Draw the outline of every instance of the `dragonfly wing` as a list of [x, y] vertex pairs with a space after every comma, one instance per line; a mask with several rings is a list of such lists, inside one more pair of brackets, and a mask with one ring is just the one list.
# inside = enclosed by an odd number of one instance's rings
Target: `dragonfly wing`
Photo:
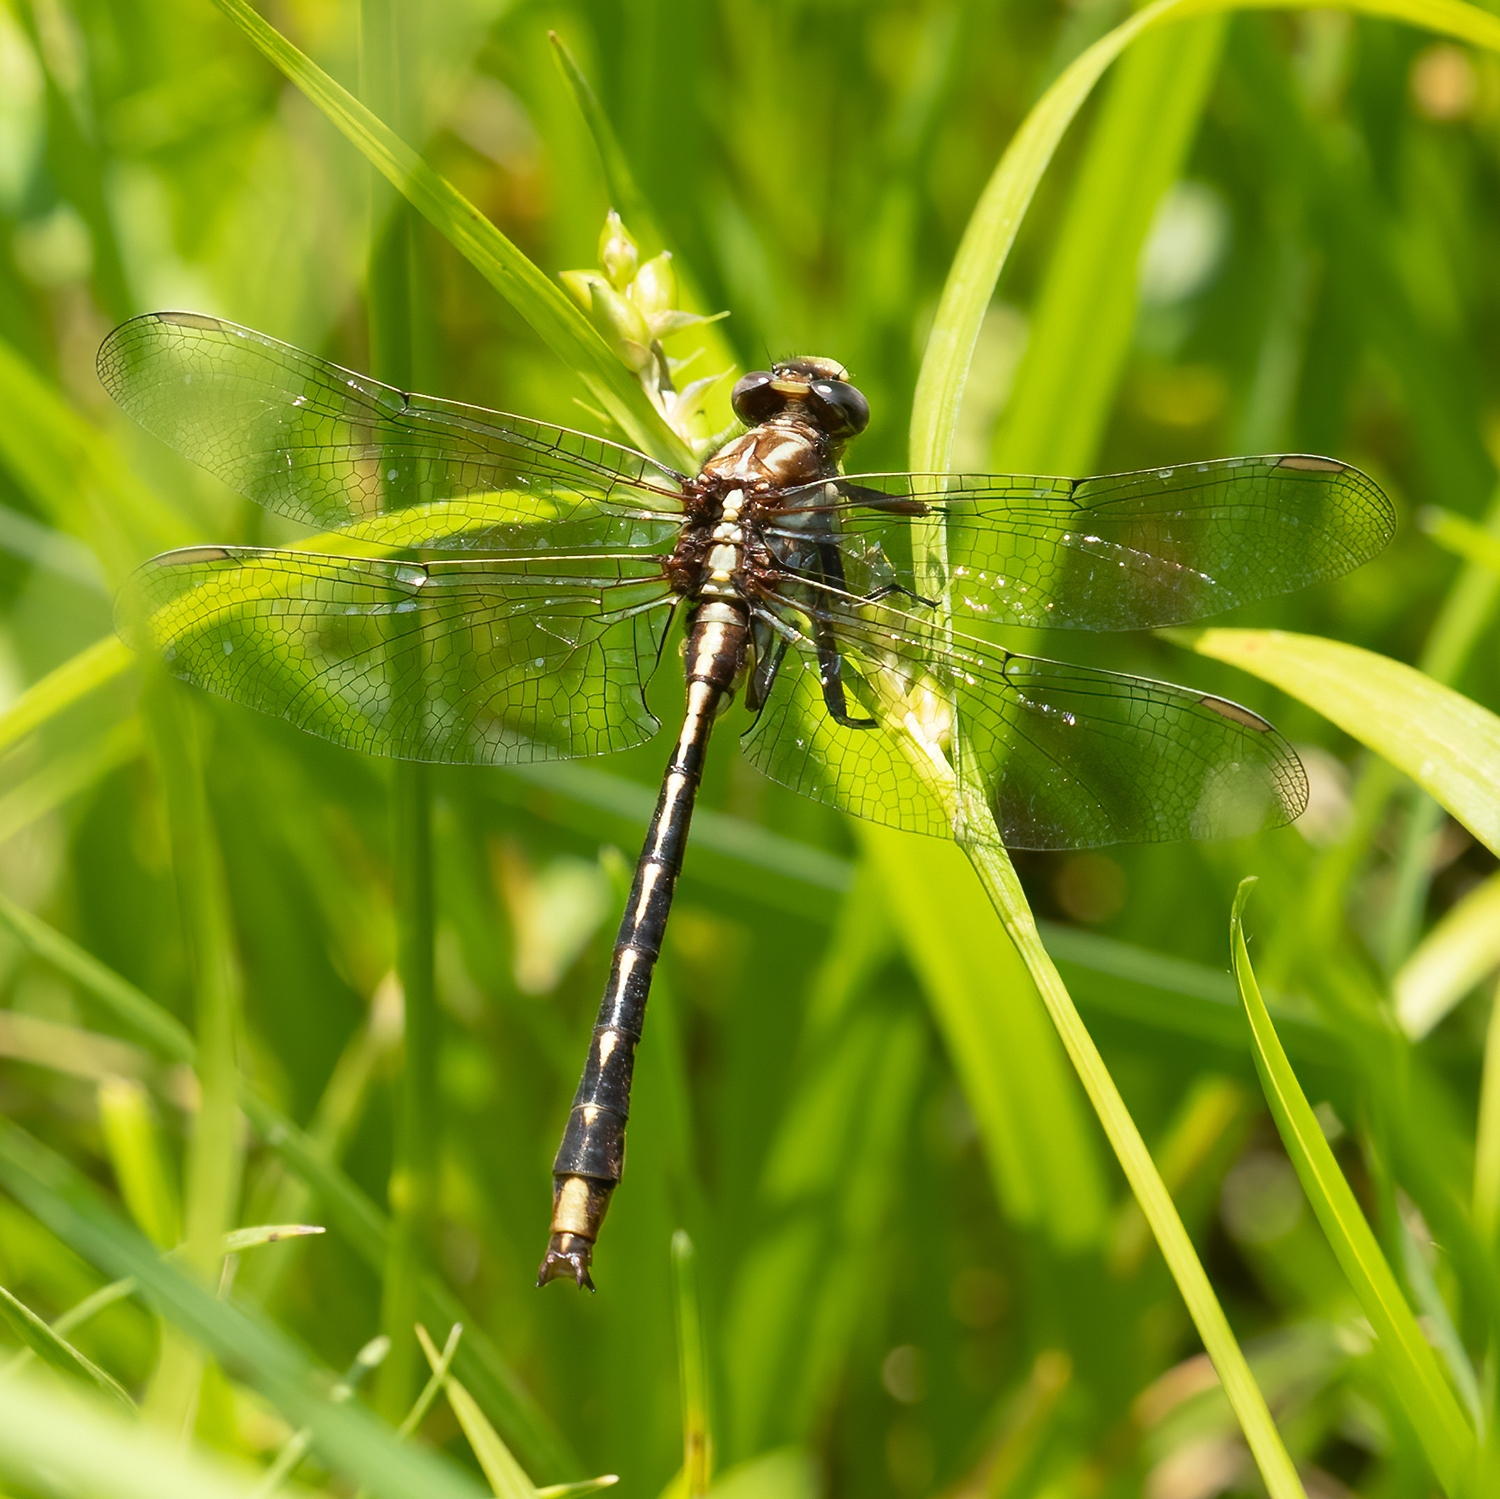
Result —
[[128, 582], [119, 606], [121, 633], [138, 649], [159, 652], [174, 675], [356, 751], [399, 758], [461, 764], [504, 764], [599, 754], [642, 743], [660, 727], [643, 696], [673, 610], [671, 592], [635, 558], [593, 559], [585, 572], [547, 573], [540, 564], [455, 561], [421, 564], [214, 545], [169, 552], [146, 563]]
[[764, 712], [747, 736], [747, 755], [765, 774], [811, 797], [872, 820], [912, 831], [948, 835], [951, 821], [915, 741], [900, 742], [890, 725], [907, 722], [942, 751], [959, 785], [973, 786], [988, 806], [1003, 841], [1012, 848], [1063, 849], [1246, 835], [1293, 821], [1307, 805], [1307, 780], [1295, 752], [1265, 720], [1228, 700], [1155, 681], [1010, 654], [964, 637], [945, 638], [910, 615], [905, 628], [885, 609], [880, 622], [845, 617], [834, 626], [844, 654], [843, 679], [849, 695], [882, 721], [874, 731], [839, 727], [824, 715], [816, 657], [809, 642], [788, 655]]
[[236, 490], [272, 510], [325, 530], [373, 524], [392, 512], [428, 507], [425, 527], [406, 516], [398, 546], [532, 550], [538, 521], [548, 522], [547, 545], [570, 552], [588, 546], [604, 550], [659, 543], [671, 534], [682, 477], [629, 449], [568, 429], [394, 389], [248, 329], [193, 313], [153, 313], [134, 318], [113, 331], [101, 346], [97, 370], [106, 389], [145, 428]]
[[[933, 836], [952, 837], [953, 831], [941, 804], [925, 786], [920, 770], [895, 736], [880, 729], [860, 729], [841, 725], [828, 715], [816, 643], [808, 637], [784, 652], [766, 701], [740, 742], [747, 759], [767, 777], [809, 798], [884, 825]], [[843, 685], [850, 699], [863, 706], [874, 697], [851, 655], [843, 659]]]
[[[956, 621], [1113, 631], [1185, 623], [1349, 572], [1382, 549], [1394, 532], [1394, 510], [1381, 489], [1359, 470], [1334, 460], [1300, 455], [1226, 459], [1080, 480], [1026, 476], [877, 474], [851, 476], [799, 492], [776, 531], [793, 550], [806, 524], [797, 509], [837, 509], [852, 591], [863, 594], [891, 583], [927, 597], [939, 593]], [[928, 554], [945, 558], [936, 575], [915, 576], [912, 528], [930, 527]]]
[[1013, 655], [1000, 667], [1006, 691], [980, 676], [957, 692], [960, 777], [970, 777], [981, 788], [1006, 845], [1019, 849], [1063, 849], [1245, 836], [1294, 821], [1305, 809], [1309, 792], [1305, 772], [1293, 749], [1267, 721], [1228, 700], [1147, 679]]

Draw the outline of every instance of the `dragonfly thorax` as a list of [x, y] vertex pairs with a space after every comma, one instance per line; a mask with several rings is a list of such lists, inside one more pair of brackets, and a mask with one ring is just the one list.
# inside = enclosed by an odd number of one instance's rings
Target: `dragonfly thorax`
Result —
[[700, 487], [741, 487], [757, 493], [803, 485], [831, 475], [837, 470], [828, 439], [814, 424], [790, 410], [759, 425], [729, 442], [705, 462], [698, 479]]

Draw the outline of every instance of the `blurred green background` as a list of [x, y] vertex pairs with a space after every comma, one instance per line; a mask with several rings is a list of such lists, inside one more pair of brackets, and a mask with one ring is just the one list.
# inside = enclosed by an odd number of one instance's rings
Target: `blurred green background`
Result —
[[[629, 1167], [596, 1256], [597, 1297], [532, 1287], [550, 1208], [549, 1166], [585, 1050], [623, 891], [666, 752], [663, 743], [585, 766], [433, 772], [437, 1091], [422, 1125], [437, 1196], [415, 1239], [488, 1352], [467, 1382], [538, 1483], [617, 1471], [622, 1496], [660, 1493], [684, 1451], [669, 1241], [682, 1228], [696, 1245], [715, 1464], [726, 1494], [1198, 1499], [1260, 1490], [1173, 1285], [1023, 975], [955, 854], [951, 888], [908, 878], [898, 850], [756, 776], [724, 727], [717, 738], [637, 1069]], [[1239, 452], [1322, 451], [1365, 467], [1397, 502], [1398, 540], [1360, 573], [1231, 619], [1327, 635], [1422, 665], [1485, 705], [1500, 705], [1489, 574], [1437, 545], [1429, 506], [1483, 522], [1500, 438], [1500, 61], [1392, 24], [1318, 10], [1199, 19], [1144, 42], [1108, 77], [1051, 166], [982, 327], [953, 459], [957, 468], [1096, 473]], [[1314, 800], [1301, 824], [1247, 842], [1016, 857], [1049, 943], [1161, 1168], [1313, 1495], [1427, 1496], [1433, 1480], [1263, 1107], [1225, 958], [1229, 903], [1240, 877], [1258, 873], [1254, 954], [1306, 1092], [1463, 1398], [1479, 1407], [1487, 1333], [1474, 1271], [1440, 1249], [1467, 1208], [1498, 915], [1472, 921], [1466, 966], [1428, 983], [1411, 957], [1450, 910], [1494, 912], [1494, 856], [1306, 707], [1161, 638], [1027, 642], [1058, 654], [1224, 692], [1272, 718], [1305, 754]], [[902, 468], [915, 375], [948, 265], [976, 198], [1017, 125], [1066, 63], [1128, 13], [1121, 1], [601, 0], [571, 4], [396, 3], [410, 137], [545, 272], [592, 266], [609, 200], [595, 147], [547, 38], [556, 29], [594, 86], [681, 274], [742, 370], [800, 351], [845, 362], [875, 411], [851, 468]], [[111, 592], [131, 566], [172, 543], [286, 541], [292, 533], [134, 429], [103, 397], [92, 362], [103, 334], [136, 311], [191, 307], [366, 369], [370, 186], [364, 161], [206, 0], [5, 0], [0, 6], [0, 700], [7, 701], [111, 632]], [[387, 1206], [402, 1056], [390, 770], [130, 665], [29, 733], [0, 726], [0, 890], [193, 1027], [214, 964], [241, 1069], [376, 1204]], [[7, 920], [0, 952], [0, 1112], [71, 1159], [164, 1248], [177, 1238], [195, 1087]], [[381, 1262], [249, 1131], [232, 1220], [328, 1224], [323, 1237], [245, 1251], [232, 1290], [338, 1371], [385, 1325]], [[418, 389], [587, 428], [583, 387], [476, 273], [425, 224], [413, 236]], [[122, 1300], [78, 1330], [79, 1348], [207, 1448], [266, 1464], [292, 1434], [285, 1418], [213, 1363], [188, 1397], [171, 1397], [172, 1337], [137, 1301]], [[0, 1284], [50, 1320], [107, 1280], [13, 1199], [0, 1196]], [[267, 18], [351, 90], [358, 90], [361, 11], [351, 0], [277, 0]], [[437, 1402], [420, 1438], [475, 1466], [449, 1405]], [[652, 700], [670, 723], [678, 689], [666, 670]], [[296, 1482], [348, 1493], [310, 1458]]]

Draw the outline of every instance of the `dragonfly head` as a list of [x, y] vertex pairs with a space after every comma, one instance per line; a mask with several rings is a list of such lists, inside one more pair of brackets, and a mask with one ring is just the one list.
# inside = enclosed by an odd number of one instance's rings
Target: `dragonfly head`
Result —
[[802, 419], [834, 442], [845, 442], [863, 431], [869, 420], [869, 405], [862, 393], [849, 381], [846, 369], [835, 361], [811, 357], [801, 357], [776, 363], [772, 370], [748, 373], [737, 382], [731, 396], [734, 412], [750, 427], [784, 416]]

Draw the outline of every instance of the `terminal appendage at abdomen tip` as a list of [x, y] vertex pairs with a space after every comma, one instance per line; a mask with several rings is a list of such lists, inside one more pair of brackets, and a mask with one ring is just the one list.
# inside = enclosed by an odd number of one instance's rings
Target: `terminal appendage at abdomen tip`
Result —
[[590, 1271], [593, 1247], [616, 1183], [609, 1180], [579, 1175], [560, 1175], [554, 1177], [554, 1209], [548, 1249], [539, 1269], [537, 1283], [539, 1288], [554, 1279], [572, 1278], [580, 1289], [595, 1290]]

